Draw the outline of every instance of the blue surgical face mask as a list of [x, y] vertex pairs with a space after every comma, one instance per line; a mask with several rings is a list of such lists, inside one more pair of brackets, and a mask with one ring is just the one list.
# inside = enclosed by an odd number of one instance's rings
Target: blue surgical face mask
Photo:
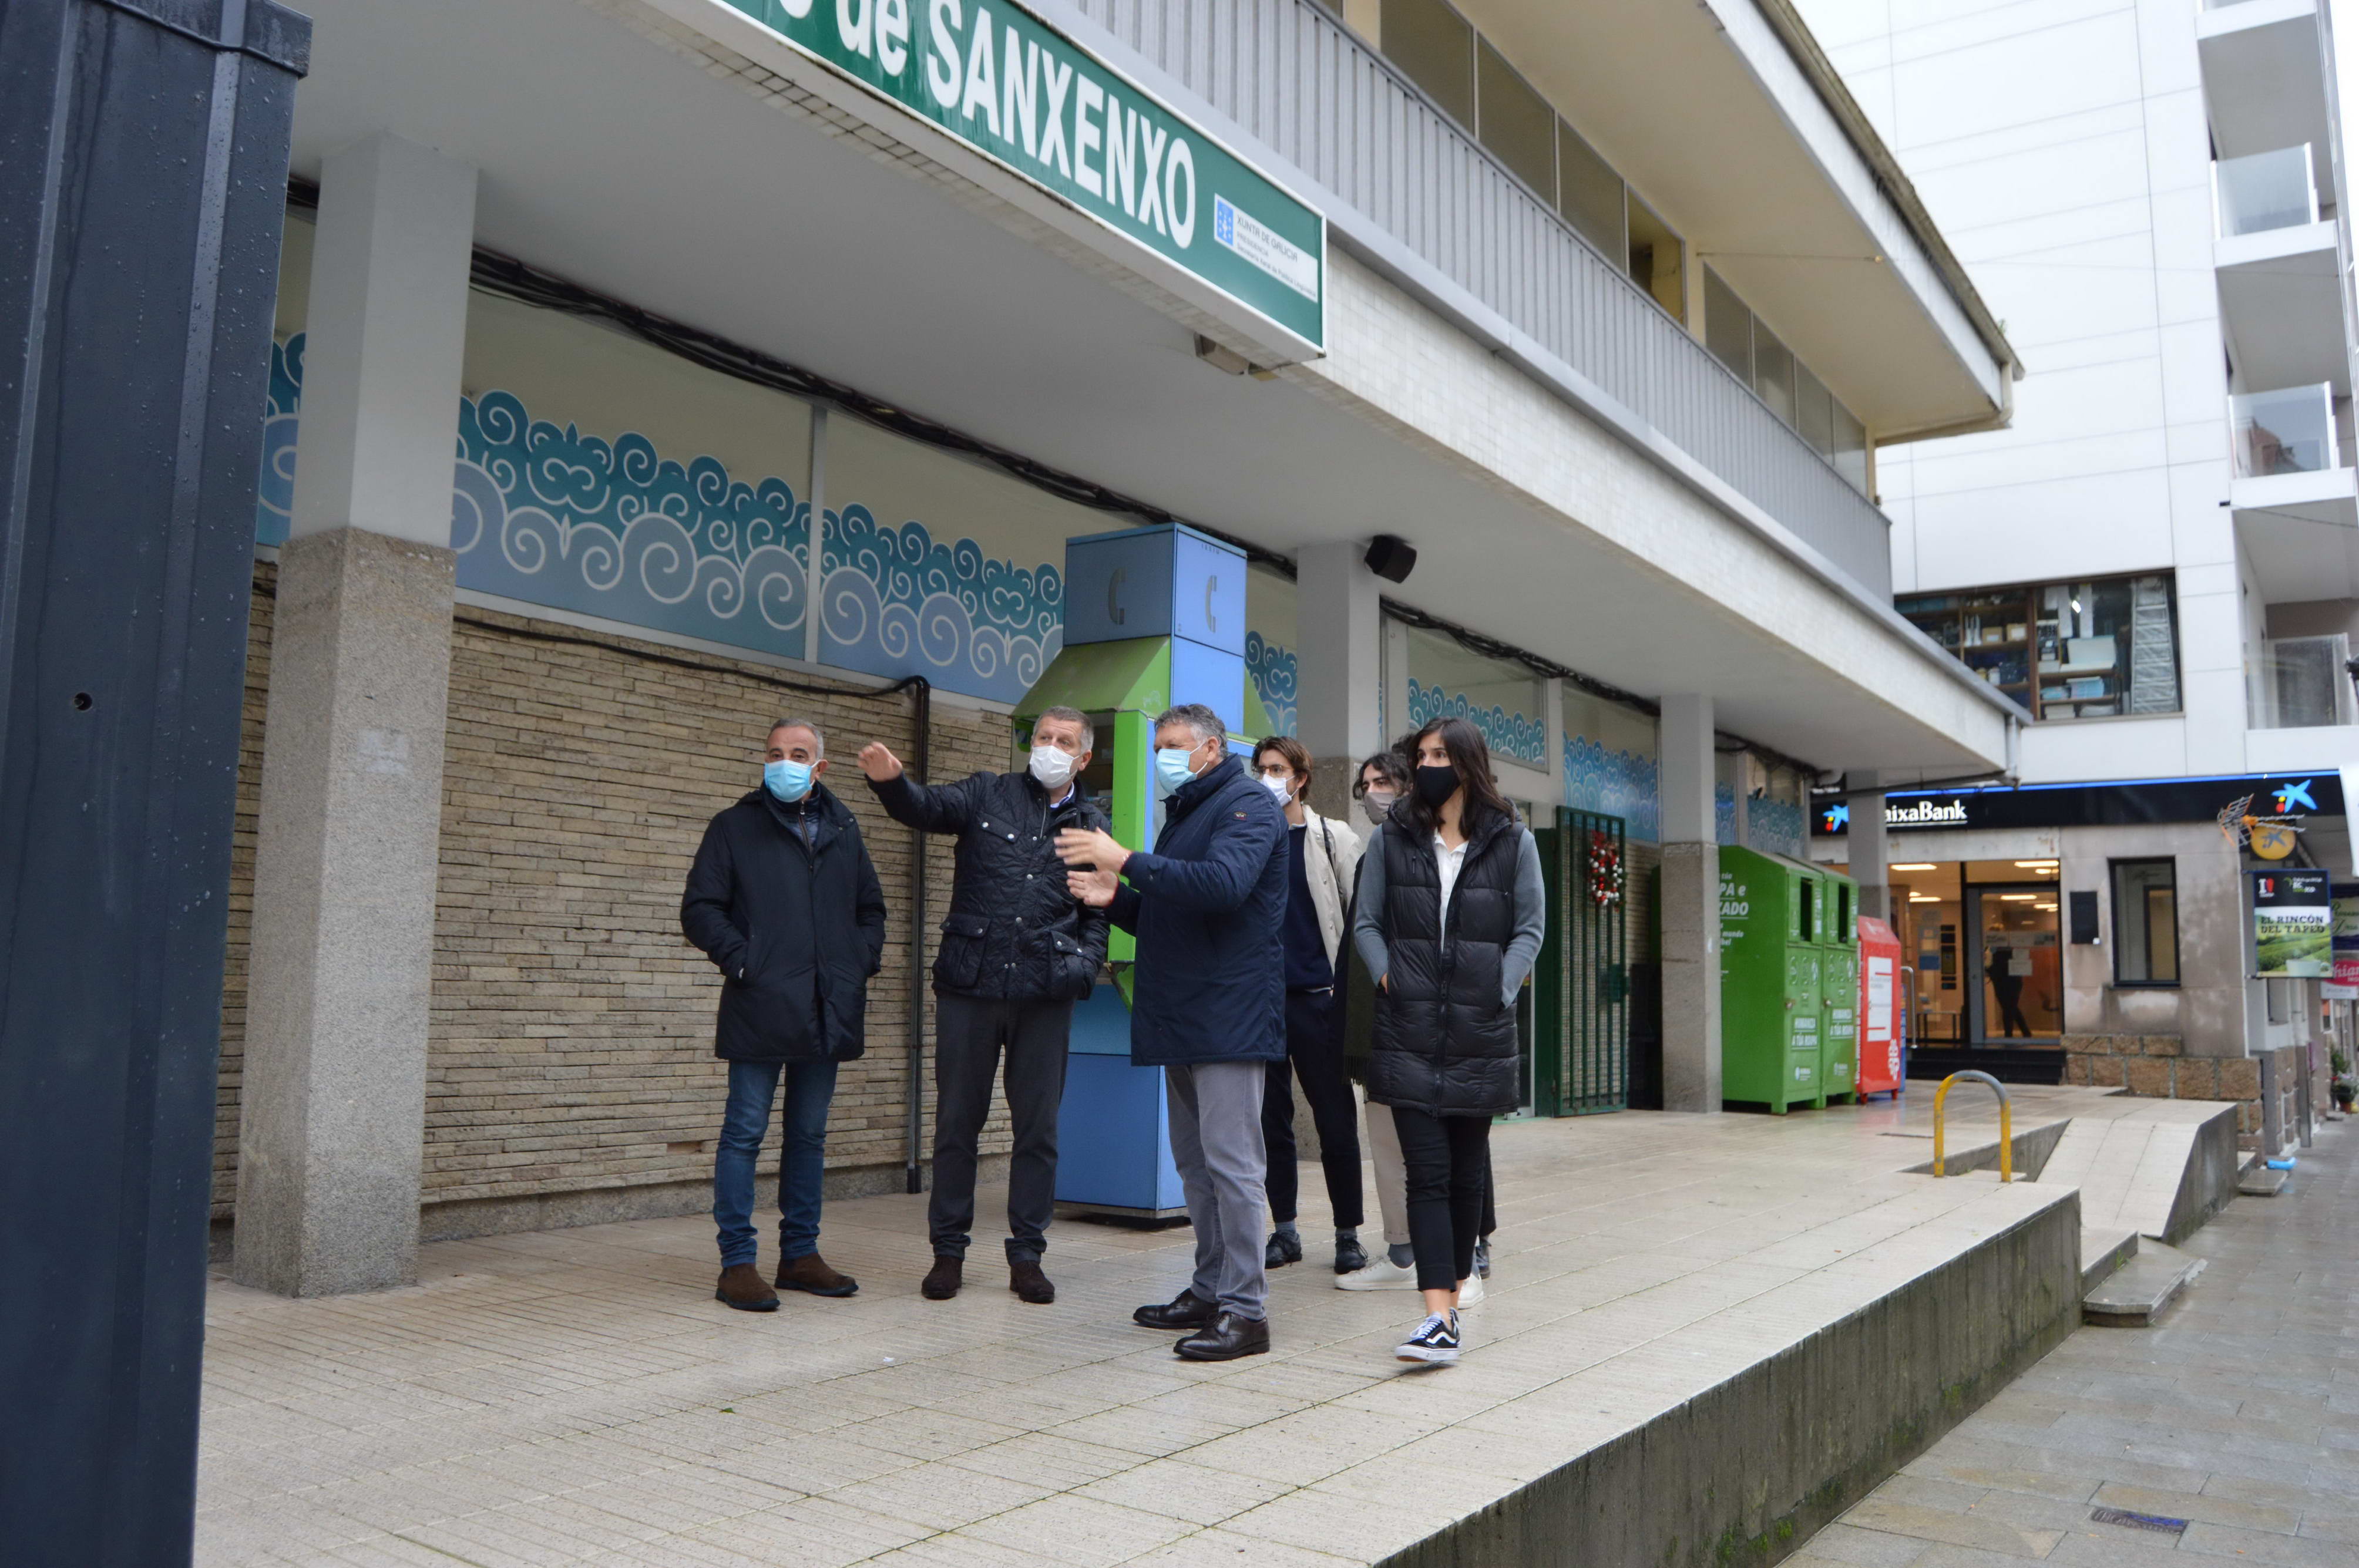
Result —
[[1156, 782], [1159, 795], [1168, 796], [1188, 783], [1193, 775], [1191, 764], [1192, 749], [1158, 749], [1156, 753]]
[[788, 760], [766, 762], [763, 776], [765, 786], [777, 799], [788, 804], [799, 802], [810, 794], [813, 782], [813, 771], [810, 764]]

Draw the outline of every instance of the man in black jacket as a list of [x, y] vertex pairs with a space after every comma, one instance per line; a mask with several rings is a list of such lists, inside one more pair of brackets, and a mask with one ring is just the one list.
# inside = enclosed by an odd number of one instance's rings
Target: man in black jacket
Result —
[[760, 1276], [753, 1217], [755, 1166], [782, 1077], [786, 1083], [779, 1187], [781, 1257], [775, 1285], [830, 1297], [851, 1296], [857, 1283], [827, 1265], [817, 1252], [826, 1123], [839, 1064], [863, 1054], [865, 985], [880, 966], [886, 913], [881, 889], [853, 816], [818, 780], [826, 769], [822, 738], [815, 724], [789, 718], [770, 728], [762, 786], [712, 819], [694, 860], [681, 906], [682, 929], [723, 975], [715, 1054], [730, 1064], [728, 1098], [715, 1158], [714, 1210], [723, 1265], [715, 1298], [738, 1310], [775, 1311], [779, 1300]]
[[978, 1137], [988, 1114], [1002, 1050], [1014, 1137], [1008, 1198], [1010, 1289], [1027, 1303], [1052, 1303], [1055, 1290], [1039, 1266], [1054, 1201], [1058, 1128], [1073, 1003], [1090, 995], [1106, 950], [1106, 916], [1074, 901], [1053, 845], [1056, 831], [1068, 827], [1103, 829], [1108, 820], [1078, 783], [1090, 760], [1095, 736], [1083, 713], [1054, 707], [1037, 719], [1026, 773], [978, 773], [958, 783], [932, 787], [910, 780], [889, 748], [872, 742], [859, 755], [870, 785], [893, 817], [919, 830], [957, 834], [954, 881], [936, 964], [936, 1130], [929, 1227], [935, 1260], [920, 1289], [927, 1299], [946, 1300], [959, 1292], [973, 1215]]

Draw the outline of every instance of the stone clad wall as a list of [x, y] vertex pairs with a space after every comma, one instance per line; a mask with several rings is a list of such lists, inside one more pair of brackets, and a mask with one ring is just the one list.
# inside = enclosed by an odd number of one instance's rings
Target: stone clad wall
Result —
[[[767, 666], [647, 644], [462, 606], [454, 628], [423, 1180], [429, 1238], [702, 1208], [726, 1075], [710, 1049], [719, 979], [679, 933], [677, 909], [687, 869], [708, 817], [757, 784], [762, 727], [786, 713], [811, 719], [828, 734], [831, 783], [859, 817], [890, 909], [884, 968], [869, 987], [868, 1054], [842, 1073], [829, 1137], [832, 1188], [898, 1191], [904, 1162], [910, 833], [887, 819], [860, 779], [853, 756], [863, 741], [881, 738], [908, 761], [913, 752], [911, 701]], [[274, 573], [257, 567], [225, 984], [214, 1189], [215, 1217], [230, 1218], [234, 1198], [247, 935]], [[930, 776], [939, 780], [1007, 762], [1005, 718], [935, 700]], [[929, 848], [929, 956], [951, 881], [950, 844]], [[985, 1157], [1006, 1152], [1004, 1111], [984, 1132]], [[779, 680], [829, 688], [822, 696], [778, 689]], [[598, 646], [542, 641], [533, 632], [583, 638]]]
[[2062, 1042], [2065, 1054], [2064, 1084], [2122, 1088], [2137, 1097], [2240, 1102], [2238, 1134], [2254, 1135], [2260, 1130], [2261, 1063], [2251, 1057], [2223, 1058], [2187, 1054], [2182, 1038], [2173, 1035], [2066, 1035]]

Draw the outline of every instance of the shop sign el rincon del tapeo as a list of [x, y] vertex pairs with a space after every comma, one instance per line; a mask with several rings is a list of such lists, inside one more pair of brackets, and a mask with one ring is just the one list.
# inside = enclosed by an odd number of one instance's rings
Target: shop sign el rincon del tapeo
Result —
[[936, 128], [1125, 243], [1098, 248], [1165, 282], [1176, 268], [1185, 295], [1212, 290], [1220, 304], [1244, 308], [1258, 340], [1277, 343], [1295, 360], [1323, 353], [1327, 236], [1322, 214], [1130, 79], [1032, 14], [1005, 0], [647, 0], [647, 5], [735, 49], [775, 41]]

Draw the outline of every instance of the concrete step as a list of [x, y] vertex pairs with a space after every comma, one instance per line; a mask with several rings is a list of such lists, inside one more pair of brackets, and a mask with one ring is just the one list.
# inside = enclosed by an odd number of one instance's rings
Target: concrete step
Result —
[[2256, 1162], [2241, 1174], [2236, 1190], [2242, 1195], [2274, 1198], [2285, 1186], [2290, 1174], [2288, 1171], [2273, 1169], [2263, 1163]]
[[2084, 1227], [2082, 1231], [2081, 1253], [2082, 1266], [2081, 1281], [2084, 1298], [2139, 1251], [2141, 1243], [2136, 1232], [2125, 1229]]
[[2083, 1319], [2090, 1324], [2113, 1326], [2147, 1326], [2177, 1292], [2204, 1267], [2203, 1261], [2149, 1237], [2140, 1240], [2136, 1254], [2083, 1296]]

